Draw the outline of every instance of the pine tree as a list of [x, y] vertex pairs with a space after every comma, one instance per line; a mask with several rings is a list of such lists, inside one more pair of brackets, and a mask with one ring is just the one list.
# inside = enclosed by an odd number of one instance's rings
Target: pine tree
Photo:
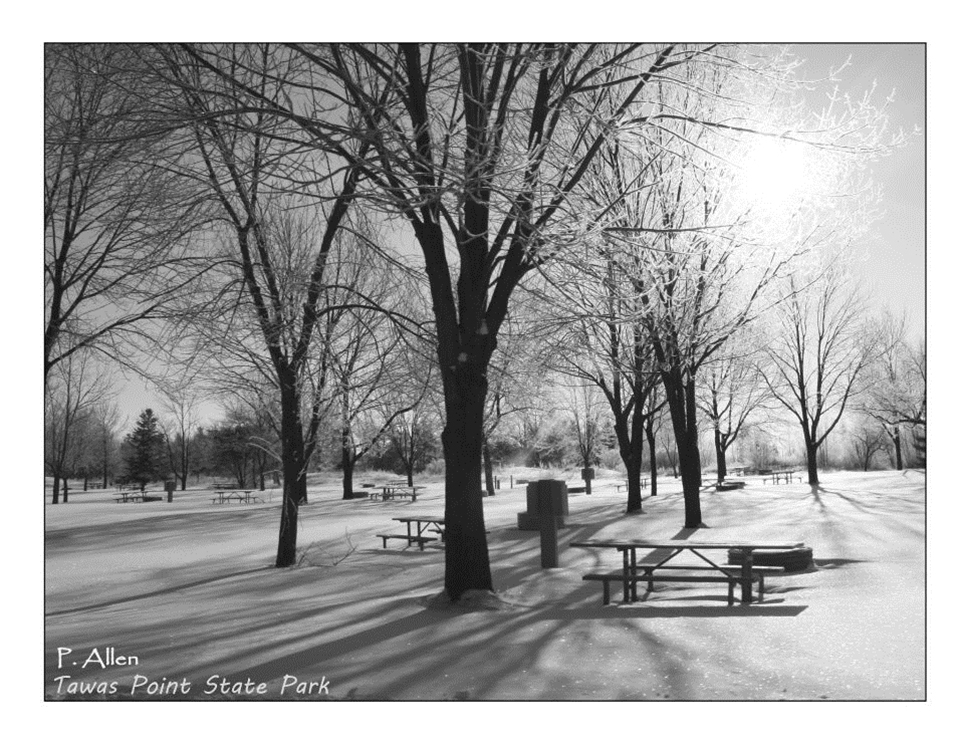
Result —
[[126, 466], [127, 470], [126, 479], [130, 482], [137, 482], [144, 488], [147, 483], [163, 477], [162, 467], [164, 452], [164, 436], [160, 431], [157, 417], [149, 407], [142, 412], [133, 431], [124, 439], [127, 445]]

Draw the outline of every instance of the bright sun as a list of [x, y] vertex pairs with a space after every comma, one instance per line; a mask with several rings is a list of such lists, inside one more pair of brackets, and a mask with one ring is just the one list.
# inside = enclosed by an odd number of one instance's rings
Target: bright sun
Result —
[[755, 144], [740, 165], [740, 188], [742, 199], [754, 212], [773, 213], [793, 209], [815, 184], [811, 154], [807, 145], [786, 140], [766, 139]]

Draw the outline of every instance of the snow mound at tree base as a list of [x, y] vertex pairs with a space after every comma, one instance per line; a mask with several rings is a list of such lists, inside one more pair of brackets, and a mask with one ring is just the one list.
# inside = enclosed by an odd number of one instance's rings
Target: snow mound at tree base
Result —
[[430, 609], [438, 610], [471, 612], [482, 611], [506, 611], [519, 609], [519, 607], [513, 604], [494, 592], [485, 590], [468, 590], [461, 595], [458, 600], [452, 601], [445, 590], [428, 598], [423, 603]]

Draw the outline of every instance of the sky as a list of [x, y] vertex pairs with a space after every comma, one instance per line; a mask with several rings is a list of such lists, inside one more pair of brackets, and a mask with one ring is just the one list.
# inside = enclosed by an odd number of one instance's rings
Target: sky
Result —
[[[909, 339], [922, 338], [924, 333], [925, 275], [924, 138], [922, 134], [910, 137], [908, 143], [874, 165], [874, 179], [882, 188], [882, 216], [871, 235], [860, 247], [865, 259], [856, 267], [874, 310], [888, 308], [897, 316], [905, 314]], [[850, 60], [849, 66], [838, 74], [841, 91], [859, 97], [876, 84], [875, 100], [882, 104], [893, 91], [894, 99], [888, 108], [890, 128], [910, 133], [925, 127], [924, 44], [799, 44], [790, 49], [805, 62], [799, 71], [803, 78], [820, 79]], [[132, 423], [144, 407], [163, 408], [151, 386], [133, 378], [124, 384], [118, 401]], [[220, 416], [220, 408], [211, 404], [204, 406], [200, 419], [210, 421]], [[813, 106], [822, 106], [822, 98], [814, 97]]]
[[850, 66], [841, 73], [840, 90], [857, 97], [877, 84], [875, 99], [882, 102], [893, 92], [893, 103], [888, 107], [890, 128], [910, 134], [918, 128], [923, 134], [910, 137], [906, 145], [874, 165], [874, 179], [882, 188], [883, 217], [875, 226], [876, 237], [865, 244], [867, 259], [858, 269], [877, 307], [888, 307], [898, 316], [906, 312], [908, 334], [920, 339], [924, 334], [925, 269], [925, 46], [921, 44], [811, 44], [793, 46], [792, 50], [806, 62], [800, 70], [808, 77], [820, 77], [850, 59]]

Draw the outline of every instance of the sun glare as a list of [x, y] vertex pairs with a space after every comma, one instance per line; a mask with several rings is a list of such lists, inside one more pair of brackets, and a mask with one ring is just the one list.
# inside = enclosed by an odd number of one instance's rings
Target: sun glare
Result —
[[741, 165], [740, 171], [742, 198], [754, 212], [772, 213], [794, 208], [812, 187], [812, 165], [807, 146], [799, 143], [774, 139], [765, 139], [754, 145]]

